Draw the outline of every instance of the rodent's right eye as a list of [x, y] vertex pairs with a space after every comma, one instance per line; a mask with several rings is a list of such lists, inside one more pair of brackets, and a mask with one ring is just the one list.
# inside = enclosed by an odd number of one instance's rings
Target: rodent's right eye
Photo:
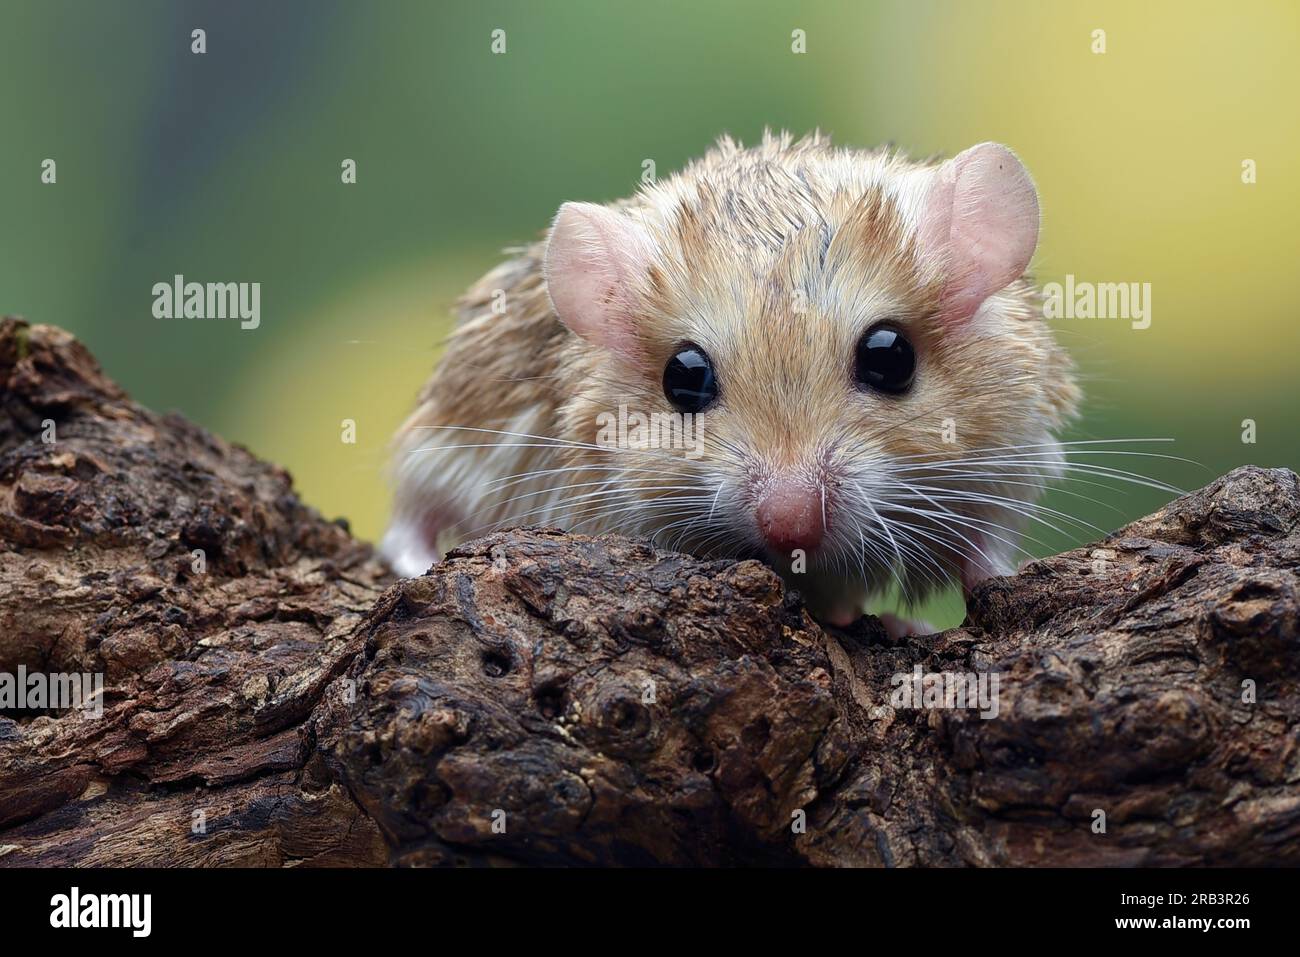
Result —
[[663, 376], [664, 393], [674, 408], [683, 413], [697, 413], [703, 411], [713, 404], [718, 394], [717, 379], [710, 359], [703, 349], [690, 342], [682, 346], [667, 363]]

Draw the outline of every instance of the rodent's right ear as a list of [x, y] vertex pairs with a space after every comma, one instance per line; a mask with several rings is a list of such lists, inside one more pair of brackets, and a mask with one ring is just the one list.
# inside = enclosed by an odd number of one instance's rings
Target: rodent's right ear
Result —
[[634, 361], [640, 354], [635, 321], [642, 281], [654, 247], [644, 229], [628, 215], [596, 204], [569, 202], [561, 206], [548, 238], [543, 270], [551, 302], [558, 317], [574, 334]]

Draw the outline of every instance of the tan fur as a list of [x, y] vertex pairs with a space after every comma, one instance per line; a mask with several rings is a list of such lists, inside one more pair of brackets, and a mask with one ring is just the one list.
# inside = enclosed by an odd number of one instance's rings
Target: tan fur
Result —
[[[395, 520], [384, 550], [408, 574], [428, 556], [409, 561], [412, 535], [436, 538], [437, 550], [498, 525], [556, 523], [583, 531], [619, 529], [708, 554], [748, 554], [757, 547], [751, 517], [755, 497], [777, 469], [802, 469], [832, 502], [827, 546], [805, 578], [776, 563], [821, 608], [852, 604], [896, 578], [911, 598], [962, 574], [961, 524], [910, 516], [937, 541], [915, 539], [916, 556], [863, 523], [873, 508], [900, 521], [908, 515], [890, 509], [889, 469], [919, 454], [946, 461], [982, 449], [1041, 443], [1048, 458], [1053, 434], [1074, 411], [1079, 397], [1070, 362], [1042, 320], [1037, 291], [1026, 277], [993, 296], [962, 329], [946, 327], [938, 315], [942, 278], [917, 256], [915, 237], [923, 184], [933, 164], [913, 163], [892, 152], [835, 149], [818, 133], [797, 141], [780, 133], [747, 150], [727, 137], [679, 174], [612, 206], [643, 225], [653, 240], [654, 260], [634, 279], [640, 363], [614, 356], [574, 337], [553, 315], [542, 275], [544, 241], [525, 248], [476, 283], [460, 302], [460, 320], [437, 369], [420, 394], [419, 406], [397, 436]], [[693, 463], [680, 453], [576, 448], [450, 448], [470, 444], [551, 445], [550, 441], [434, 428], [451, 425], [529, 434], [579, 445], [592, 444], [601, 412], [669, 410], [660, 385], [664, 364], [685, 340], [701, 345], [713, 359], [721, 385], [720, 402], [704, 415], [705, 455]], [[921, 356], [916, 386], [901, 397], [866, 394], [851, 385], [854, 345], [865, 328], [884, 317], [904, 326]], [[978, 489], [1032, 502], [1049, 469], [1044, 465]], [[1014, 528], [1015, 516], [969, 503], [954, 506], [970, 538], [988, 522]], [[982, 538], [992, 572], [1009, 556], [1006, 548]], [[582, 469], [527, 479], [512, 478], [547, 467]], [[957, 443], [940, 441], [945, 419], [956, 422]], [[907, 474], [944, 484], [946, 472]], [[862, 539], [876, 547], [864, 557]]]

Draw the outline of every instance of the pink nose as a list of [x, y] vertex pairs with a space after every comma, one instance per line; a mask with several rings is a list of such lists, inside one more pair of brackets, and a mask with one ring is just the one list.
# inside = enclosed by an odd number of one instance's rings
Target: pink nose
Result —
[[787, 554], [796, 549], [811, 551], [820, 544], [825, 532], [822, 493], [782, 477], [770, 488], [758, 506], [756, 516], [760, 532], [768, 547], [777, 552]]

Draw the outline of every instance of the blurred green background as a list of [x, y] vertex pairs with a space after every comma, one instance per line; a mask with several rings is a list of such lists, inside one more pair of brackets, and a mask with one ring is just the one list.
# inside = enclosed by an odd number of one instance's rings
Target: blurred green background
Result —
[[[1199, 462], [1111, 460], [1189, 489], [1240, 463], [1298, 466], [1295, 364], [1300, 335], [1294, 289], [1300, 238], [1296, 93], [1300, 86], [1300, 5], [1290, 1], [1233, 3], [855, 2], [327, 2], [3, 2], [0, 11], [0, 311], [70, 328], [141, 403], [177, 411], [291, 469], [305, 498], [373, 540], [387, 512], [385, 445], [436, 360], [453, 299], [509, 246], [533, 239], [565, 199], [606, 201], [632, 192], [647, 157], [664, 177], [727, 131], [750, 142], [767, 126], [801, 132], [820, 126], [841, 143], [869, 147], [889, 140], [919, 156], [999, 139], [1016, 149], [1038, 181], [1044, 212], [1038, 278], [1152, 282], [1152, 327], [1134, 331], [1125, 320], [1060, 320], [1056, 329], [1081, 366], [1089, 399], [1075, 438], [1172, 437], [1170, 452]], [[178, 273], [199, 281], [261, 281], [262, 327], [242, 332], [237, 323], [153, 319], [151, 286]], [[1107, 509], [1057, 491], [1048, 503], [1110, 530], [1170, 497], [1135, 488], [1109, 495]], [[1036, 553], [1073, 543], [1040, 529]], [[57, 160], [57, 185], [40, 183], [42, 159]], [[343, 159], [357, 160], [358, 184], [340, 184]], [[207, 54], [189, 52], [193, 28], [207, 30]], [[343, 418], [358, 422], [356, 445], [339, 441]], [[507, 54], [490, 53], [490, 32], [506, 30]], [[807, 54], [791, 53], [793, 29], [807, 31]], [[1257, 162], [1258, 183], [1241, 183], [1242, 160]], [[1241, 421], [1257, 421], [1257, 444], [1243, 444]], [[1091, 53], [1094, 29], [1106, 30], [1106, 53]], [[935, 618], [961, 617], [951, 604]]]

